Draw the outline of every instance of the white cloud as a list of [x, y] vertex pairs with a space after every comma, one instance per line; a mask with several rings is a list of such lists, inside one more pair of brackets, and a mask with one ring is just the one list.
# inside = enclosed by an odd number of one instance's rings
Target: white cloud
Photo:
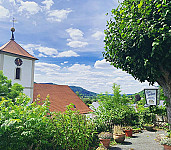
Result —
[[79, 48], [84, 47], [89, 44], [87, 42], [77, 41], [69, 41], [71, 42], [67, 43], [67, 45], [73, 48]]
[[10, 0], [8, 1], [14, 5], [16, 5], [16, 1], [14, 0]]
[[110, 65], [110, 62], [106, 62], [106, 60], [104, 59], [102, 60], [97, 60], [94, 65], [95, 68], [102, 69], [114, 69], [114, 67]]
[[45, 5], [45, 9], [50, 10], [51, 6], [54, 4], [53, 0], [45, 0], [42, 2], [41, 3]]
[[69, 35], [71, 39], [68, 39], [66, 40], [70, 42], [68, 43], [67, 44], [67, 45], [73, 48], [77, 48], [86, 47], [84, 46], [88, 45], [88, 43], [83, 41], [81, 40], [83, 40], [83, 36], [84, 34], [81, 30], [77, 29], [70, 28], [65, 31], [69, 34]]
[[36, 48], [38, 51], [46, 56], [55, 57], [57, 57], [58, 53], [58, 51], [57, 50], [53, 48], [45, 47], [44, 47], [41, 46]]
[[38, 56], [41, 57], [57, 57], [58, 53], [58, 51], [56, 49], [47, 47], [43, 47], [43, 46], [36, 44], [26, 44], [28, 45], [21, 44], [22, 47], [26, 50], [32, 55], [36, 55], [34, 53], [34, 51], [36, 51], [40, 52]]
[[69, 62], [67, 61], [63, 61], [65, 62], [61, 63], [61, 65], [67, 64]]
[[67, 34], [68, 32], [70, 36], [73, 40], [80, 40], [83, 36], [83, 32], [81, 30], [77, 29], [70, 28], [66, 30]]
[[48, 16], [47, 20], [53, 22], [60, 22], [67, 18], [68, 14], [73, 11], [71, 10], [67, 10], [61, 9], [63, 10], [54, 10], [48, 11]]
[[54, 57], [52, 58], [61, 57], [76, 57], [81, 56], [79, 55], [75, 52], [71, 50], [58, 53], [58, 51], [54, 48], [45, 47], [37, 44], [26, 44], [28, 45], [21, 44], [22, 47], [32, 55], [34, 56], [36, 52], [39, 52], [38, 57]]
[[104, 33], [99, 31], [96, 32], [91, 36], [97, 40], [100, 40], [103, 36], [104, 38]]
[[[119, 85], [121, 85], [121, 89], [122, 93], [133, 93], [138, 92], [142, 90], [146, 87], [148, 87], [148, 83], [141, 83], [137, 81], [130, 75], [120, 70], [116, 69], [111, 70], [111, 68], [107, 69], [103, 69], [92, 67], [88, 65], [82, 64], [75, 64], [69, 67], [63, 67], [63, 68], [55, 64], [40, 63], [36, 63], [36, 71], [35, 78], [36, 82], [51, 82], [64, 85], [64, 84], [71, 85], [80, 86], [88, 90], [93, 91], [99, 93], [109, 91], [107, 92], [112, 92], [112, 87], [113, 83], [115, 83]], [[66, 64], [70, 65], [67, 61]], [[64, 66], [64, 63], [60, 64]]]
[[31, 15], [38, 13], [40, 10], [40, 9], [39, 5], [35, 2], [31, 1], [33, 2], [27, 1], [25, 2], [21, 1], [21, 5], [18, 10], [20, 12], [26, 11]]
[[41, 53], [40, 54], [39, 52], [38, 57], [46, 57], [48, 56]]
[[92, 68], [91, 67], [91, 66], [88, 65], [87, 67], [85, 64], [75, 64], [67, 69], [70, 71], [81, 71], [79, 72], [84, 71], [86, 71]]
[[59, 53], [57, 57], [77, 57], [81, 55], [79, 55], [75, 52], [71, 50], [67, 51], [66, 51]]
[[0, 18], [9, 18], [10, 16], [9, 10], [0, 5]]
[[50, 64], [42, 62], [37, 62], [39, 63], [35, 63], [35, 69], [41, 72], [48, 73], [46, 74], [51, 74], [55, 73], [55, 72], [60, 70], [60, 66], [59, 66], [55, 64]]

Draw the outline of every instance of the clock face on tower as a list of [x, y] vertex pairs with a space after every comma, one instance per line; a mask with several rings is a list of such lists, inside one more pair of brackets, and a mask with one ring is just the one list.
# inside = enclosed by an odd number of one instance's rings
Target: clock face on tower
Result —
[[21, 66], [23, 62], [20, 58], [16, 58], [15, 60], [15, 64], [18, 66]]

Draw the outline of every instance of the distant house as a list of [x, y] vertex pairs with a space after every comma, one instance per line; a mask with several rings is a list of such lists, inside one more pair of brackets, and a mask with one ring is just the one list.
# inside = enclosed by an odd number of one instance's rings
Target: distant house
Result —
[[73, 103], [75, 108], [79, 110], [81, 114], [86, 114], [91, 111], [73, 91], [66, 85], [41, 84], [35, 83], [34, 82], [34, 65], [36, 60], [38, 60], [38, 59], [31, 55], [25, 50], [17, 43], [15, 41], [14, 37], [14, 33], [15, 29], [11, 27], [12, 35], [12, 36], [9, 42], [0, 47], [0, 70], [2, 70], [5, 76], [12, 80], [12, 84], [17, 83], [21, 84], [24, 88], [23, 92], [31, 98], [31, 102], [34, 101], [37, 97], [37, 95], [40, 95], [41, 100], [45, 100], [45, 99], [49, 93], [50, 97], [50, 110], [53, 111], [60, 111], [62, 112], [66, 110], [66, 106], [70, 104], [71, 103]]
[[91, 107], [90, 105], [90, 109], [94, 111], [94, 110], [98, 109], [99, 105], [100, 106], [98, 102], [93, 102]]

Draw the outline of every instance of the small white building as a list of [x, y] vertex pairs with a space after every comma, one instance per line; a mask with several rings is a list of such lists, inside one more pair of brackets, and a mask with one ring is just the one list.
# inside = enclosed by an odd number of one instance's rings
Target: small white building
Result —
[[12, 33], [12, 37], [9, 42], [0, 47], [0, 70], [2, 70], [4, 75], [8, 77], [8, 79], [10, 79], [12, 80], [12, 84], [17, 83], [21, 84], [24, 88], [24, 90], [23, 92], [27, 95], [33, 100], [33, 95], [34, 77], [34, 70], [35, 60], [39, 60], [31, 55], [18, 44], [14, 41], [14, 36], [13, 32], [16, 30], [13, 28], [11, 28]]

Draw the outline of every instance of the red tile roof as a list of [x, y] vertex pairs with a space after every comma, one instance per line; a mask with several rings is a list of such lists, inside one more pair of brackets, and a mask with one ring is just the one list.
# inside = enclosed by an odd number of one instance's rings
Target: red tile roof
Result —
[[13, 40], [11, 40], [5, 44], [4, 45], [0, 47], [0, 52], [8, 53], [17, 55], [33, 59], [38, 60], [38, 59], [31, 55], [18, 44]]
[[65, 85], [58, 85], [48, 84], [34, 83], [34, 88], [33, 101], [35, 101], [35, 100], [40, 93], [40, 100], [45, 100], [45, 99], [49, 93], [50, 99], [50, 111], [59, 111], [64, 112], [66, 110], [66, 106], [72, 103], [73, 103], [80, 112], [80, 113], [84, 114], [85, 113], [92, 112], [92, 110], [87, 106], [86, 105], [71, 89], [69, 86]]

